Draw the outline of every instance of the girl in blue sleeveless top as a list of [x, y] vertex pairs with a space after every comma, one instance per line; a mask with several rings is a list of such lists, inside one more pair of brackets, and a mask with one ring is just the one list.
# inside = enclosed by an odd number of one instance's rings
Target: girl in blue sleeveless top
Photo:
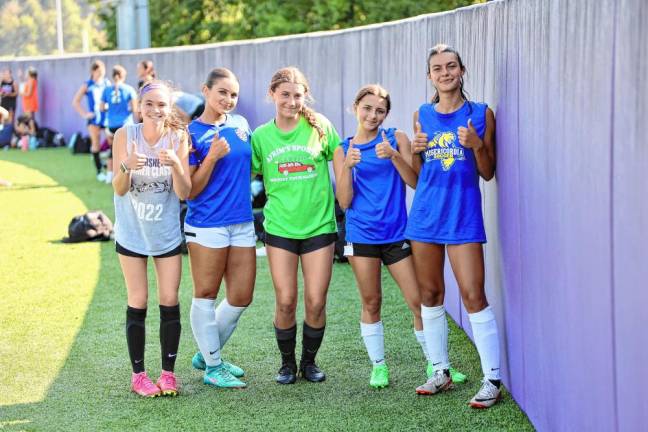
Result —
[[485, 104], [468, 101], [463, 90], [463, 77], [465, 69], [458, 52], [444, 45], [436, 45], [428, 55], [428, 76], [437, 91], [431, 103], [422, 105], [414, 115], [415, 138], [412, 145], [412, 164], [419, 177], [405, 235], [411, 241], [415, 267], [421, 295], [423, 330], [434, 373], [426, 383], [416, 389], [417, 393], [429, 395], [452, 388], [447, 349], [447, 325], [444, 306], [444, 274], [443, 269], [446, 249], [459, 287], [463, 302], [469, 316], [484, 375], [481, 388], [469, 404], [476, 408], [488, 408], [500, 399], [500, 361], [498, 332], [494, 314], [487, 302], [484, 290], [484, 264], [482, 244], [486, 242], [481, 206], [479, 177], [489, 180], [494, 176], [495, 162], [495, 126], [494, 113]]
[[381, 125], [391, 109], [390, 97], [387, 91], [379, 85], [373, 84], [362, 87], [355, 97], [353, 108], [358, 124], [355, 135], [344, 140], [338, 149], [334, 164], [337, 182], [336, 195], [341, 207], [346, 210], [346, 240], [345, 255], [349, 257], [362, 300], [361, 333], [373, 367], [369, 385], [375, 388], [387, 387], [389, 380], [389, 372], [385, 363], [383, 324], [380, 317], [381, 305], [381, 262], [387, 267], [400, 288], [406, 301], [414, 316], [415, 333], [425, 352], [420, 313], [419, 295], [411, 257], [411, 248], [404, 235], [407, 220], [405, 182], [414, 188], [416, 181], [416, 175], [408, 163], [411, 154], [410, 142], [405, 133], [394, 128], [384, 129]]
[[[200, 350], [191, 361], [194, 367], [205, 371], [203, 380], [205, 384], [223, 388], [241, 388], [247, 385], [239, 379], [245, 374], [242, 369], [221, 359], [221, 350], [235, 329], [239, 319], [252, 300], [256, 271], [256, 240], [254, 228], [250, 189], [252, 148], [250, 142], [250, 129], [245, 118], [232, 113], [238, 101], [239, 83], [235, 75], [226, 68], [218, 68], [211, 71], [203, 87], [205, 109], [201, 116], [190, 123], [189, 130], [192, 142], [192, 150], [189, 157], [192, 185], [185, 224], [185, 234], [190, 255], [194, 292], [190, 316], [193, 333]], [[216, 297], [223, 277], [226, 283], [226, 296], [214, 311]]]
[[[95, 60], [91, 65], [91, 75], [89, 79], [81, 85], [74, 97], [73, 102], [73, 106], [80, 116], [86, 120], [91, 143], [91, 151], [97, 174], [97, 180], [102, 181], [106, 181], [106, 176], [102, 171], [102, 166], [99, 155], [100, 147], [101, 132], [105, 127], [106, 114], [101, 110], [102, 102], [102, 96], [105, 88], [111, 85], [109, 80], [105, 78], [105, 64], [100, 60]], [[83, 109], [80, 102], [85, 95], [87, 102], [87, 110]]]

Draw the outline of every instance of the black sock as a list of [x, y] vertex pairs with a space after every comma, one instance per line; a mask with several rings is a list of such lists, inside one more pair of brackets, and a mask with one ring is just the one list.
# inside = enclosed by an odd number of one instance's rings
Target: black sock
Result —
[[501, 380], [497, 380], [489, 379], [489, 381], [499, 389], [501, 384]]
[[296, 365], [295, 350], [297, 329], [296, 324], [294, 326], [288, 329], [280, 329], [275, 326], [275, 333], [279, 350], [282, 358], [282, 364]]
[[177, 354], [181, 332], [180, 311], [179, 305], [171, 306], [166, 306], [160, 305], [160, 339], [162, 362], [162, 370], [173, 372]]
[[98, 173], [100, 173], [102, 168], [102, 164], [100, 159], [100, 155], [99, 152], [94, 153], [94, 152], [92, 153], [94, 162], [97, 172]]
[[133, 372], [139, 373], [144, 371], [145, 332], [145, 321], [147, 309], [139, 309], [127, 306], [126, 337], [131, 365], [132, 363]]
[[315, 362], [315, 357], [321, 345], [324, 335], [325, 327], [317, 328], [310, 327], [305, 321], [303, 324], [303, 331], [302, 354], [301, 364], [310, 364]]

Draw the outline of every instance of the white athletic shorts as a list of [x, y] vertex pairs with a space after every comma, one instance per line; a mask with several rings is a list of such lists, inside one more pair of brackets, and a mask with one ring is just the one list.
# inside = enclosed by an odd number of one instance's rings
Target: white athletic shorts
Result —
[[254, 224], [252, 221], [243, 223], [230, 225], [224, 227], [202, 228], [195, 227], [185, 224], [184, 229], [187, 243], [193, 242], [205, 247], [214, 248], [222, 248], [231, 246], [238, 247], [256, 247], [256, 238], [254, 228]]

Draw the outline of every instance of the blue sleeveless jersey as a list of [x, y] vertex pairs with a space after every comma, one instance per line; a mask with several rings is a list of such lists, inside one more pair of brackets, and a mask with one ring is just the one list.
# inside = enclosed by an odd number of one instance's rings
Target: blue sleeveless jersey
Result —
[[[376, 156], [375, 147], [382, 142], [382, 131], [384, 131], [392, 147], [398, 152], [398, 148], [394, 133], [396, 129], [392, 128], [386, 130], [380, 128], [377, 137], [368, 143], [354, 145], [361, 153], [361, 161], [352, 169], [353, 181], [353, 199], [346, 213], [346, 240], [353, 243], [384, 244], [405, 240], [404, 232], [407, 221], [407, 216], [405, 200], [405, 184], [390, 159], [380, 159]], [[345, 154], [348, 152], [350, 138], [346, 138], [341, 144]]]
[[88, 111], [94, 113], [95, 117], [89, 120], [88, 119], [88, 124], [97, 125], [105, 128], [106, 118], [106, 113], [101, 111], [101, 104], [105, 88], [111, 85], [110, 81], [106, 79], [96, 82], [90, 79], [85, 82], [87, 89], [85, 94], [87, 99]]
[[230, 146], [230, 153], [223, 158], [217, 161], [208, 183], [200, 194], [194, 200], [187, 200], [188, 210], [185, 221], [189, 225], [202, 228], [213, 227], [221, 227], [241, 223], [253, 221], [250, 186], [251, 176], [251, 159], [252, 153], [250, 141], [251, 132], [246, 119], [241, 116], [228, 114], [224, 123], [218, 126], [203, 123], [198, 120], [192, 121], [188, 127], [192, 142], [192, 149], [189, 155], [189, 165], [194, 166], [199, 166], [207, 155], [216, 131], [220, 137], [225, 138]]
[[457, 112], [447, 114], [437, 113], [432, 104], [424, 104], [419, 109], [419, 120], [423, 132], [427, 134], [429, 140], [427, 150], [419, 154], [423, 161], [405, 235], [409, 239], [424, 242], [442, 244], [485, 243], [486, 239], [483, 221], [481, 195], [479, 187], [479, 176], [473, 151], [461, 145], [458, 138], [458, 130], [460, 126], [466, 127], [470, 118], [479, 136], [483, 139], [486, 127], [486, 116], [487, 105], [483, 103], [466, 102]]

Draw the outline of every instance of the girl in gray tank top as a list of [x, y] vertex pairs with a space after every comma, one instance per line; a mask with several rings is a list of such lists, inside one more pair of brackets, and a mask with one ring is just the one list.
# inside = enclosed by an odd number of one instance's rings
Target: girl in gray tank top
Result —
[[[176, 395], [178, 391], [174, 368], [181, 331], [178, 295], [182, 264], [179, 246], [181, 242], [179, 199], [186, 199], [191, 189], [188, 161], [188, 148], [186, 126], [180, 122], [172, 108], [171, 91], [166, 83], [154, 81], [142, 87], [139, 100], [143, 123], [124, 127], [116, 132], [113, 145], [114, 151], [115, 175], [113, 179], [115, 212], [115, 228], [116, 248], [126, 284], [128, 299], [126, 318], [126, 337], [132, 369], [131, 390], [145, 398], [163, 395]], [[148, 378], [144, 366], [145, 326], [148, 295], [147, 258], [153, 256], [156, 272], [160, 306], [160, 334], [162, 361], [162, 371], [156, 385]]]

